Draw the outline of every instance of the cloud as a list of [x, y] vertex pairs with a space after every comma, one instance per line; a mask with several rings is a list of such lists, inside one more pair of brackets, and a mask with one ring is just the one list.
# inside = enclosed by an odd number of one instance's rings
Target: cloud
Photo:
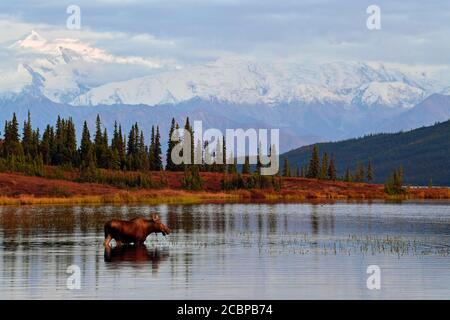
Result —
[[162, 64], [153, 60], [140, 57], [130, 56], [116, 56], [109, 53], [104, 50], [92, 46], [77, 39], [69, 38], [58, 38], [51, 40], [46, 39], [33, 29], [30, 34], [25, 38], [14, 43], [10, 48], [20, 50], [27, 50], [33, 53], [52, 55], [60, 55], [62, 51], [63, 51], [71, 55], [75, 55], [88, 62], [95, 63], [102, 63], [135, 64], [145, 66], [149, 68], [163, 68]]
[[[0, 12], [4, 13], [5, 20], [0, 21], [0, 42], [16, 40], [34, 28], [50, 39], [61, 38], [78, 38], [116, 56], [168, 61], [179, 65], [203, 62], [234, 54], [279, 60], [289, 59], [378, 61], [411, 64], [449, 64], [450, 44], [444, 40], [450, 31], [450, 21], [447, 14], [450, 9], [450, 2], [442, 0], [428, 2], [417, 0], [405, 1], [377, 0], [381, 10], [382, 30], [370, 31], [366, 28], [367, 8], [373, 1], [291, 0], [174, 0], [128, 1], [108, 0], [78, 0], [82, 15], [82, 31], [72, 31], [65, 29], [66, 9], [67, 4], [57, 0], [47, 1], [30, 0], [25, 3], [19, 2], [4, 2], [0, 4]], [[13, 22], [12, 26], [4, 25]]]

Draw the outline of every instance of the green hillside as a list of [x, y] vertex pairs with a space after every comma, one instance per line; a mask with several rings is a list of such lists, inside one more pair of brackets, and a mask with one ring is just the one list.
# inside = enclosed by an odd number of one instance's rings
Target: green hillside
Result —
[[[325, 152], [334, 155], [339, 176], [343, 175], [347, 167], [354, 170], [358, 161], [362, 162], [366, 165], [371, 158], [375, 172], [375, 182], [384, 182], [387, 176], [396, 168], [402, 165], [404, 169], [404, 182], [408, 184], [427, 185], [432, 178], [433, 185], [443, 185], [450, 186], [450, 120], [432, 126], [415, 129], [410, 131], [391, 134], [378, 134], [337, 142], [317, 143], [321, 157]], [[287, 156], [291, 167], [306, 165], [310, 158], [313, 145], [292, 150], [282, 155], [280, 160]]]

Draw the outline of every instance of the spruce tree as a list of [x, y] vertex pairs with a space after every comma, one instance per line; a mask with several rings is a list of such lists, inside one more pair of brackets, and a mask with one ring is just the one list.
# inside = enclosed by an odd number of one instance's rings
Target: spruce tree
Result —
[[104, 144], [103, 134], [101, 126], [101, 122], [99, 114], [97, 114], [96, 121], [96, 130], [94, 138], [94, 151], [98, 167], [103, 168], [105, 167], [103, 162]]
[[242, 174], [250, 174], [250, 164], [249, 157], [247, 154], [245, 157], [244, 165], [243, 163], [242, 170]]
[[148, 156], [148, 149], [145, 144], [144, 136], [143, 131], [140, 131], [138, 142], [138, 153], [137, 160], [138, 158], [137, 169], [140, 170], [148, 170], [150, 166]]
[[81, 166], [88, 166], [90, 160], [93, 160], [92, 157], [93, 156], [92, 151], [92, 144], [90, 136], [90, 133], [86, 121], [84, 121], [81, 140], [79, 154], [80, 152], [80, 158]]
[[373, 182], [374, 178], [374, 173], [372, 164], [371, 160], [368, 161], [367, 172], [367, 180], [369, 183]]
[[56, 122], [55, 139], [55, 143], [54, 164], [56, 165], [60, 165], [64, 163], [64, 156], [62, 155], [66, 154], [65, 137], [65, 122], [63, 118], [62, 120], [58, 114], [57, 124]]
[[[212, 165], [213, 159], [209, 146], [209, 141], [204, 141], [203, 147], [204, 159], [204, 163], [203, 170], [208, 172], [212, 171]], [[202, 146], [200, 141], [199, 139], [198, 146], [201, 150], [202, 148]]]
[[170, 129], [169, 131], [168, 146], [166, 153], [166, 170], [170, 171], [174, 171], [175, 169], [175, 164], [173, 163], [171, 154], [174, 147], [176, 143], [171, 139], [175, 129], [176, 125], [175, 119], [173, 117], [172, 119]]
[[3, 150], [4, 156], [6, 158], [13, 156], [20, 157], [23, 155], [23, 150], [22, 146], [20, 142], [19, 131], [19, 127], [15, 113], [13, 113], [13, 117], [11, 121], [5, 121], [4, 144]]
[[283, 177], [290, 177], [291, 173], [290, 175], [290, 168], [289, 161], [287, 157], [284, 158], [283, 174], [282, 172]]
[[256, 174], [259, 175], [261, 174], [262, 162], [261, 163], [262, 153], [262, 147], [260, 141], [258, 144], [257, 153], [256, 170]]
[[23, 131], [22, 140], [22, 145], [23, 151], [25, 156], [29, 156], [29, 157], [33, 156], [33, 132], [31, 124], [31, 116], [29, 110], [28, 112], [28, 117], [26, 121], [24, 121]]
[[161, 137], [159, 129], [159, 126], [157, 126], [156, 131], [155, 141], [154, 152], [154, 170], [159, 171], [163, 169], [162, 159], [161, 156], [162, 152], [161, 147]]
[[345, 182], [352, 182], [352, 176], [350, 172], [350, 170], [348, 167], [345, 172], [344, 179]]
[[[179, 123], [176, 123], [175, 128], [174, 134], [175, 138], [175, 141], [179, 140], [181, 137], [179, 135], [180, 128], [178, 124]], [[182, 171], [184, 170], [184, 166], [181, 162], [181, 164], [174, 164], [174, 170], [177, 171]], [[183, 157], [183, 153], [181, 151], [180, 156], [181, 157]], [[175, 142], [178, 143], [180, 142]]]
[[[191, 145], [190, 152], [190, 161], [192, 165], [194, 162], [194, 132], [192, 127], [190, 124], [189, 117], [187, 117], [186, 120], [184, 128], [190, 135], [190, 147]], [[186, 138], [184, 137], [183, 137], [184, 139]]]
[[[40, 131], [38, 127], [36, 130], [33, 130], [32, 135], [31, 155], [34, 158], [38, 158], [41, 156], [40, 152]], [[42, 159], [42, 166], [43, 164], [43, 158], [41, 157], [40, 162]]]
[[304, 167], [306, 166], [302, 166], [301, 169], [300, 176], [303, 178], [305, 178], [307, 174], [307, 168]]
[[331, 158], [328, 169], [327, 174], [327, 178], [330, 180], [335, 181], [337, 177], [337, 174], [334, 162], [334, 158], [332, 156]]
[[223, 172], [224, 170], [224, 159], [222, 141], [223, 141], [222, 137], [218, 139], [217, 138], [215, 153], [215, 157], [216, 171], [219, 172]]
[[233, 153], [231, 151], [230, 156], [227, 161], [227, 172], [233, 174], [237, 174], [237, 167]]
[[72, 118], [69, 118], [66, 123], [66, 130], [65, 139], [66, 149], [65, 147], [66, 152], [64, 162], [68, 164], [75, 165], [77, 165], [78, 161], [77, 150], [76, 131], [74, 123]]
[[310, 178], [319, 178], [320, 174], [320, 164], [319, 153], [317, 145], [314, 145], [312, 153], [312, 157], [311, 157], [308, 169], [307, 177]]
[[358, 161], [354, 176], [356, 182], [364, 182], [364, 167], [362, 163]]
[[155, 167], [155, 130], [154, 126], [152, 126], [151, 133], [150, 143], [149, 150], [149, 164], [150, 170], [156, 170]]
[[52, 153], [54, 136], [53, 129], [50, 125], [47, 125], [47, 126], [42, 137], [42, 140], [40, 144], [40, 152], [42, 155], [43, 163], [46, 165], [50, 165], [52, 162]]
[[222, 169], [224, 173], [228, 172], [227, 164], [226, 151], [227, 153], [226, 147], [226, 143], [225, 136], [223, 136], [222, 139], [222, 148], [223, 165]]
[[205, 171], [205, 169], [203, 166], [205, 165], [203, 157], [203, 148], [200, 139], [196, 141], [195, 148], [195, 161], [200, 168], [201, 170]]
[[128, 170], [132, 170], [136, 169], [133, 166], [134, 161], [133, 159], [135, 152], [135, 126], [133, 125], [130, 130], [128, 135], [127, 146], [127, 158], [126, 156], [127, 168]]
[[328, 173], [329, 162], [328, 158], [328, 154], [325, 152], [322, 158], [322, 161], [320, 173], [320, 178], [323, 179], [327, 179]]

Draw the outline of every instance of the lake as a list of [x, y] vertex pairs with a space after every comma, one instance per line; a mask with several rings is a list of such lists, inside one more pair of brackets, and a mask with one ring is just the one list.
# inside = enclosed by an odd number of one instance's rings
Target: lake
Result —
[[[450, 299], [450, 201], [391, 203], [382, 202], [311, 204], [242, 204], [90, 206], [14, 207], [0, 207], [0, 299], [274, 299]], [[149, 217], [154, 211], [174, 232], [166, 237], [153, 234], [148, 237], [145, 247], [138, 248], [131, 246], [117, 247], [105, 251], [103, 244], [103, 224], [111, 218], [128, 219], [140, 215]], [[379, 288], [368, 289], [367, 279], [373, 276]]]

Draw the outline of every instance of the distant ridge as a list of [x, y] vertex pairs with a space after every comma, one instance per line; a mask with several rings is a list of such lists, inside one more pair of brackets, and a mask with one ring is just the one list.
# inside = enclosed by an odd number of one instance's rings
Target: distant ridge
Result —
[[[403, 166], [405, 175], [404, 182], [408, 184], [427, 185], [431, 179], [434, 185], [450, 186], [450, 120], [427, 127], [423, 127], [406, 132], [370, 135], [364, 137], [336, 142], [322, 143], [317, 143], [321, 156], [324, 152], [334, 155], [339, 176], [343, 174], [347, 167], [354, 171], [357, 162], [361, 161], [366, 165], [370, 158], [375, 170], [375, 182], [384, 182], [387, 177], [393, 170], [401, 165]], [[313, 144], [290, 151], [280, 156], [281, 158], [288, 157], [290, 166], [303, 165], [308, 164]]]

